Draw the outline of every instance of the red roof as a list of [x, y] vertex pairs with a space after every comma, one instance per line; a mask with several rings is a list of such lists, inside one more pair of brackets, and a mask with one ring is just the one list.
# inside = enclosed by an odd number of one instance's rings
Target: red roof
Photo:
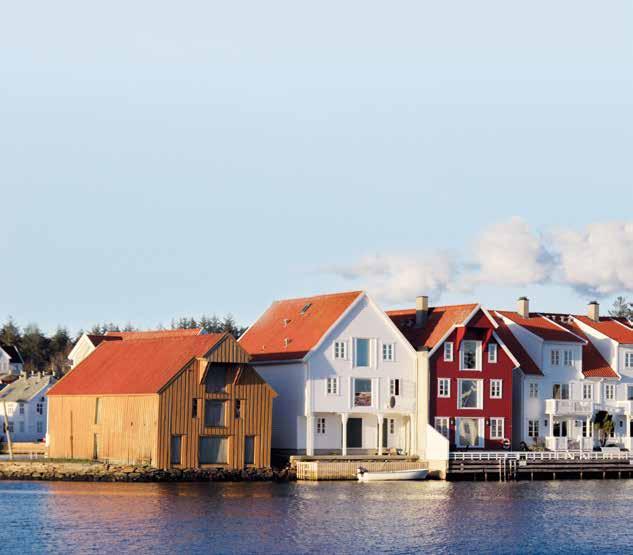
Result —
[[580, 336], [588, 342], [582, 348], [582, 357], [583, 375], [588, 378], [619, 378], [618, 374], [614, 371], [595, 346], [575, 321], [569, 321], [560, 324], [574, 333]]
[[527, 375], [543, 375], [541, 370], [514, 335], [505, 322], [500, 316], [492, 314], [498, 326], [495, 330], [495, 332], [517, 360], [523, 373]]
[[530, 332], [547, 341], [562, 342], [570, 342], [579, 343], [583, 341], [550, 320], [538, 314], [531, 314], [529, 318], [523, 318], [518, 313], [509, 311], [495, 311], [499, 314], [519, 325]]
[[357, 298], [362, 295], [362, 291], [350, 292], [276, 301], [267, 310], [248, 330], [239, 340], [240, 345], [251, 355], [254, 361], [271, 360], [292, 360], [301, 359], [314, 348], [325, 334]]
[[606, 336], [622, 344], [633, 344], [633, 329], [622, 323], [612, 318], [600, 318], [600, 322], [596, 322], [586, 316], [576, 316], [577, 319], [584, 324], [596, 330]]
[[119, 338], [125, 340], [154, 339], [176, 337], [196, 336], [201, 334], [202, 330], [201, 328], [194, 328], [192, 329], [157, 330], [143, 331], [124, 332], [110, 331], [106, 332], [106, 337]]
[[423, 348], [433, 349], [436, 345], [454, 325], [460, 325], [468, 318], [477, 307], [477, 304], [430, 307], [426, 324], [421, 328], [415, 328], [416, 309], [393, 310], [385, 312], [392, 320], [417, 351]]
[[183, 368], [194, 358], [205, 355], [228, 334], [207, 334], [196, 336], [172, 337], [139, 341], [105, 341], [90, 356], [85, 359], [49, 390], [48, 395], [105, 395], [128, 394], [156, 394]]

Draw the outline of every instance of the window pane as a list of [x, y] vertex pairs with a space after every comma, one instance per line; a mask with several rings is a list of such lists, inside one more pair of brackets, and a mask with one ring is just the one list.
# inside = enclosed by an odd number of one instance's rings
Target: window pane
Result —
[[254, 464], [254, 436], [245, 436], [245, 464], [250, 465]]
[[210, 437], [200, 437], [199, 448], [199, 464], [227, 464], [227, 438], [219, 437]]
[[171, 464], [181, 464], [181, 436], [176, 435], [171, 437]]
[[463, 368], [468, 369], [477, 369], [477, 346], [476, 342], [472, 341], [463, 341]]
[[478, 408], [478, 390], [479, 382], [475, 380], [460, 380], [460, 408]]
[[224, 426], [224, 402], [215, 400], [205, 400], [205, 426], [209, 427], [214, 426]]
[[479, 443], [479, 421], [476, 419], [462, 419], [459, 419], [458, 433], [459, 435], [459, 444], [463, 447], [478, 447]]
[[371, 380], [367, 379], [354, 379], [354, 406], [371, 406], [372, 402], [371, 395]]
[[356, 366], [363, 367], [369, 367], [369, 339], [356, 339]]
[[206, 391], [210, 393], [217, 392], [224, 392], [226, 385], [227, 369], [223, 366], [210, 365], [207, 374], [205, 383]]

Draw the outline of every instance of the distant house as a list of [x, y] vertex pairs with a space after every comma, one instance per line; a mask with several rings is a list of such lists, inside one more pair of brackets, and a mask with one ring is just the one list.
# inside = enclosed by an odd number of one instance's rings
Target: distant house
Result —
[[0, 344], [0, 383], [10, 383], [16, 379], [23, 370], [24, 362], [19, 351], [16, 346]]
[[40, 373], [28, 376], [23, 372], [17, 380], [5, 387], [0, 393], [0, 421], [4, 423], [5, 406], [12, 442], [33, 442], [42, 441], [46, 436], [47, 410], [47, 404], [46, 393], [57, 380], [51, 375], [45, 375]]
[[148, 339], [168, 337], [176, 337], [198, 335], [204, 334], [204, 330], [197, 328], [195, 329], [161, 330], [137, 332], [108, 332], [104, 335], [89, 334], [85, 333], [80, 337], [68, 355], [68, 358], [72, 369], [76, 366], [95, 350], [98, 345], [105, 341], [114, 341], [136, 339]]
[[49, 455], [53, 457], [103, 460], [122, 463], [145, 463], [159, 468], [220, 466], [239, 468], [247, 466], [266, 467], [270, 465], [270, 446], [274, 392], [249, 364], [249, 357], [230, 334], [155, 333], [146, 332], [132, 335], [119, 334], [119, 341], [102, 341], [90, 356], [84, 359], [49, 391]]

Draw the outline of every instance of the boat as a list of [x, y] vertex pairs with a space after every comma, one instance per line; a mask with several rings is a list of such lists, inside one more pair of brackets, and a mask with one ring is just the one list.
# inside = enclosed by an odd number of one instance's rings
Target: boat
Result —
[[389, 471], [377, 471], [371, 472], [366, 470], [365, 468], [359, 467], [357, 470], [357, 477], [359, 482], [382, 481], [402, 481], [425, 480], [428, 474], [428, 469], [424, 468], [407, 470]]

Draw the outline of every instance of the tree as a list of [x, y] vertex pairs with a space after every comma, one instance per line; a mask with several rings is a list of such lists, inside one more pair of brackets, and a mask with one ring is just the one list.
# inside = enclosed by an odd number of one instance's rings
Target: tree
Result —
[[49, 357], [48, 349], [50, 340], [44, 335], [36, 324], [29, 324], [25, 329], [19, 345], [20, 352], [25, 360], [25, 371], [35, 371], [44, 370]]
[[7, 345], [19, 346], [21, 338], [20, 328], [18, 327], [10, 315], [7, 321], [0, 329], [0, 343]]
[[629, 302], [625, 297], [619, 295], [615, 300], [611, 309], [610, 308], [609, 314], [614, 317], [621, 317], [630, 319], [633, 318], [633, 303]]

